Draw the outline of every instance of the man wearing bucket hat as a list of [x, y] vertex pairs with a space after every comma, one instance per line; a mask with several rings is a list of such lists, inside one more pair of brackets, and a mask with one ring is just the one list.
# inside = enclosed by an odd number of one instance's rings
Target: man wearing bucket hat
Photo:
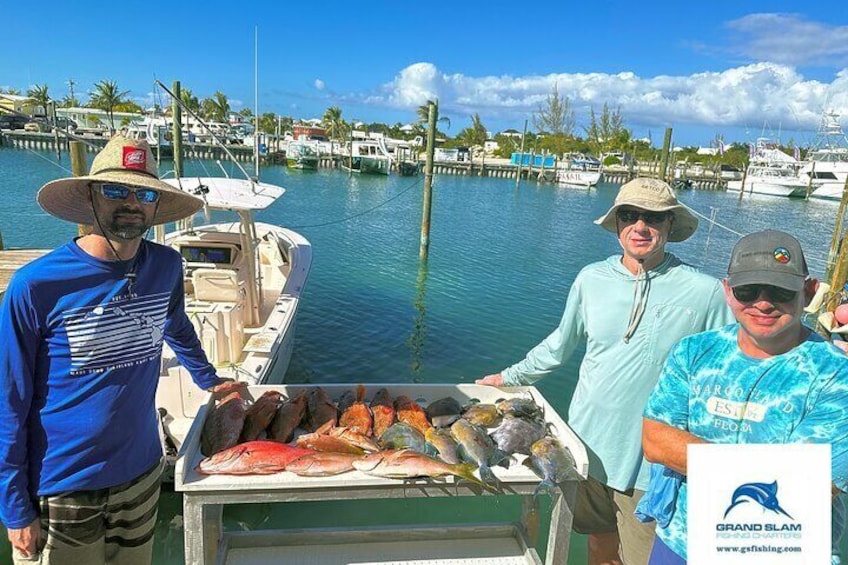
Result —
[[640, 428], [642, 410], [670, 348], [684, 336], [732, 322], [719, 281], [699, 272], [665, 251], [665, 243], [687, 240], [695, 231], [699, 221], [687, 207], [679, 203], [667, 182], [639, 177], [623, 185], [609, 211], [595, 222], [616, 235], [623, 252], [581, 269], [571, 287], [559, 326], [521, 361], [496, 374], [487, 376], [475, 382], [493, 386], [531, 384], [565, 363], [579, 345], [586, 344], [575, 392], [569, 407], [568, 422], [586, 445], [590, 461], [589, 480], [580, 484], [574, 518], [574, 530], [589, 535], [589, 564], [618, 563], [641, 565], [646, 562], [653, 542], [653, 525], [639, 522], [632, 512], [648, 484], [648, 466], [643, 464]]
[[143, 239], [150, 226], [186, 218], [202, 208], [202, 200], [160, 181], [148, 143], [115, 136], [93, 160], [90, 175], [47, 182], [36, 198], [44, 210], [60, 219], [93, 226], [92, 234], [79, 237], [21, 268], [10, 281], [0, 311], [0, 448], [0, 517], [7, 529], [16, 562], [150, 564], [158, 498], [162, 451], [155, 402], [163, 341], [169, 345], [200, 388], [209, 389], [220, 382], [205, 355], [184, 309], [182, 261], [177, 251]]
[[[833, 494], [848, 492], [848, 359], [842, 351], [802, 324], [803, 309], [815, 293], [817, 281], [810, 279], [802, 248], [794, 236], [770, 229], [745, 236], [734, 247], [724, 285], [726, 300], [738, 323], [687, 337], [672, 349], [644, 411], [643, 440], [646, 459], [686, 475], [688, 443], [831, 443]], [[660, 565], [686, 563], [687, 482], [678, 479], [672, 492], [660, 492], [661, 483], [653, 481], [643, 500], [648, 504], [663, 497], [667, 502], [663, 524], [657, 528], [657, 538], [649, 563]], [[841, 499], [834, 497], [834, 549], [843, 528]]]

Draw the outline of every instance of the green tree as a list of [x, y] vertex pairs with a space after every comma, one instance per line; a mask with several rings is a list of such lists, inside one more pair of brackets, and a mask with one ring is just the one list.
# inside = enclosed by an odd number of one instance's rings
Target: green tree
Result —
[[475, 113], [471, 118], [472, 122], [471, 126], [462, 130], [457, 136], [457, 140], [463, 144], [469, 146], [483, 146], [488, 138], [488, 133], [486, 128], [483, 124], [478, 113]]
[[204, 117], [209, 120], [220, 122], [227, 122], [230, 114], [230, 105], [227, 97], [222, 91], [216, 91], [212, 97], [204, 99], [201, 106]]
[[604, 103], [601, 116], [597, 118], [593, 108], [590, 112], [590, 125], [585, 129], [589, 146], [594, 154], [600, 156], [614, 150], [626, 150], [631, 138], [631, 132], [624, 127], [620, 109], [611, 110], [606, 102]]
[[[139, 113], [139, 114], [144, 113], [143, 108], [136, 102], [131, 100], [127, 100], [119, 104], [114, 107], [114, 111], [120, 112]], [[157, 107], [156, 112], [157, 114], [161, 114], [161, 109]]]
[[322, 118], [322, 125], [325, 129], [330, 140], [337, 140], [343, 142], [347, 138], [349, 130], [349, 126], [342, 117], [342, 111], [340, 107], [336, 106], [332, 106], [326, 110]]
[[278, 121], [276, 114], [272, 113], [265, 113], [260, 116], [259, 121], [259, 127], [260, 131], [270, 134], [276, 134]]
[[94, 85], [95, 89], [91, 94], [88, 106], [106, 111], [109, 118], [111, 132], [115, 132], [114, 113], [117, 106], [126, 102], [126, 97], [129, 91], [120, 91], [115, 81], [104, 79]]
[[200, 112], [201, 108], [200, 102], [197, 96], [194, 95], [191, 89], [185, 88], [180, 89], [180, 100], [184, 105], [187, 108], [196, 114]]
[[537, 132], [555, 135], [572, 136], [576, 124], [571, 103], [568, 97], [559, 94], [556, 83], [547, 97], [544, 103], [539, 105], [537, 110], [532, 116], [532, 123]]
[[[42, 85], [35, 85], [28, 89], [27, 93], [27, 97], [34, 103], [36, 107], [40, 107], [43, 116], [48, 117], [51, 100], [49, 96], [47, 83]], [[32, 112], [35, 113], [35, 108]]]
[[59, 102], [59, 107], [66, 108], [73, 108], [80, 107], [82, 104], [75, 96], [67, 95]]
[[446, 116], [440, 116], [438, 111], [439, 109], [439, 104], [438, 99], [435, 100], [429, 100], [424, 104], [418, 107], [416, 111], [418, 118], [415, 124], [422, 124], [421, 133], [426, 135], [426, 125], [429, 120], [429, 106], [431, 103], [435, 104], [437, 113], [437, 130], [439, 123], [446, 123], [449, 130], [451, 126], [450, 119]]
[[21, 95], [21, 91], [17, 89], [9, 87], [4, 89], [0, 87], [0, 94], [2, 94], [17, 95], [17, 96]]

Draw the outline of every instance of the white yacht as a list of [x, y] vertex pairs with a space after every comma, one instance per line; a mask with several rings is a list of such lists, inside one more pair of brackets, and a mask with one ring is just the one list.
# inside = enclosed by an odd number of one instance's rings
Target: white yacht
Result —
[[580, 154], [573, 154], [564, 158], [564, 166], [559, 167], [556, 172], [556, 182], [561, 185], [584, 188], [590, 188], [596, 185], [600, 181], [602, 174], [602, 163], [597, 159], [591, 156]]
[[[312, 247], [304, 237], [289, 229], [254, 221], [253, 212], [267, 207], [284, 193], [284, 189], [271, 184], [231, 178], [181, 178], [163, 180], [174, 186], [203, 198], [208, 209], [236, 213], [236, 221], [188, 227], [164, 235], [164, 243], [180, 252], [185, 264], [185, 307], [210, 362], [214, 364], [219, 376], [246, 382], [251, 385], [282, 383], [292, 352], [298, 306], [312, 263]], [[157, 393], [157, 402], [167, 449], [173, 457], [184, 441], [194, 417], [209, 396], [194, 384], [190, 376], [166, 344]]]
[[808, 189], [814, 189], [817, 185], [810, 185], [809, 180], [799, 175], [799, 168], [804, 164], [779, 149], [779, 144], [766, 138], [761, 137], [757, 139], [743, 180], [732, 180], [727, 182], [727, 189], [731, 191], [745, 190], [743, 192], [785, 197], [806, 197]]
[[391, 168], [392, 159], [383, 141], [370, 139], [353, 139], [348, 145], [340, 160], [341, 168], [349, 172], [388, 175]]
[[800, 171], [802, 176], [808, 179], [812, 177], [814, 184], [818, 185], [810, 197], [834, 200], [840, 200], [848, 175], [848, 139], [843, 132], [839, 119], [839, 115], [832, 111], [823, 113], [817, 138], [808, 157], [808, 163], [803, 166]]

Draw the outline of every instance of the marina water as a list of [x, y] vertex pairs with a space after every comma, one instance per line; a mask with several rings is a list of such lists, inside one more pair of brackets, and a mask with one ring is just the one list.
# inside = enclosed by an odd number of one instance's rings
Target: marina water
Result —
[[[518, 360], [558, 324], [570, 284], [582, 266], [620, 251], [615, 237], [592, 222], [612, 205], [618, 187], [604, 184], [588, 191], [512, 180], [438, 175], [434, 180], [429, 264], [422, 266], [418, 259], [422, 208], [423, 177], [350, 176], [335, 170], [304, 172], [269, 166], [262, 171], [262, 180], [286, 187], [287, 193], [270, 208], [257, 214], [256, 220], [293, 228], [313, 243], [314, 261], [298, 317], [294, 354], [286, 381], [292, 383], [472, 383], [475, 378], [497, 371]], [[836, 202], [792, 200], [753, 195], [739, 201], [737, 193], [685, 191], [678, 197], [702, 216], [699, 230], [688, 241], [669, 245], [668, 250], [711, 275], [722, 277], [738, 234], [773, 228], [789, 231], [801, 241], [813, 275], [822, 277], [838, 206]], [[511, 497], [436, 499], [242, 505], [224, 508], [225, 528], [238, 530], [418, 523], [479, 522], [516, 519], [521, 508]], [[0, 227], [6, 247], [56, 248], [75, 235], [77, 227], [44, 214], [35, 201], [36, 190], [49, 180], [71, 175], [66, 153], [58, 167], [53, 153], [0, 149], [0, 177], [5, 197], [0, 213]], [[182, 498], [166, 486], [160, 505], [154, 560], [155, 564], [183, 563]], [[572, 360], [537, 386], [565, 418], [581, 352], [576, 352]], [[217, 163], [187, 163], [187, 175], [221, 175]], [[585, 563], [584, 539], [574, 536], [569, 562]], [[544, 554], [549, 506], [543, 499], [539, 549]], [[9, 546], [4, 531], [0, 545], [0, 563], [9, 561]], [[235, 167], [224, 165], [230, 175], [240, 176]], [[160, 171], [168, 171], [173, 165], [163, 161]]]

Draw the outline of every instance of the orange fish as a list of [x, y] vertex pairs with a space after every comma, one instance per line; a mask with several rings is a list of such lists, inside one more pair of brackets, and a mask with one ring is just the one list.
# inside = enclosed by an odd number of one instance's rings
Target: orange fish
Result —
[[240, 475], [257, 474], [270, 474], [283, 471], [288, 464], [301, 457], [313, 454], [314, 451], [273, 441], [256, 440], [240, 444], [215, 454], [202, 460], [197, 467], [198, 472], [209, 475], [214, 474]]
[[373, 436], [379, 438], [390, 427], [396, 422], [396, 415], [390, 394], [386, 388], [380, 388], [372, 399], [370, 406], [373, 418]]
[[371, 411], [364, 401], [366, 390], [362, 383], [356, 386], [356, 392], [355, 397], [352, 391], [345, 392], [339, 400], [338, 407], [340, 413], [339, 424], [340, 427], [346, 427], [367, 436], [372, 436], [373, 420]]
[[397, 420], [405, 423], [415, 428], [424, 435], [432, 426], [428, 419], [424, 410], [420, 405], [406, 395], [399, 395], [394, 402], [394, 406], [397, 416]]

